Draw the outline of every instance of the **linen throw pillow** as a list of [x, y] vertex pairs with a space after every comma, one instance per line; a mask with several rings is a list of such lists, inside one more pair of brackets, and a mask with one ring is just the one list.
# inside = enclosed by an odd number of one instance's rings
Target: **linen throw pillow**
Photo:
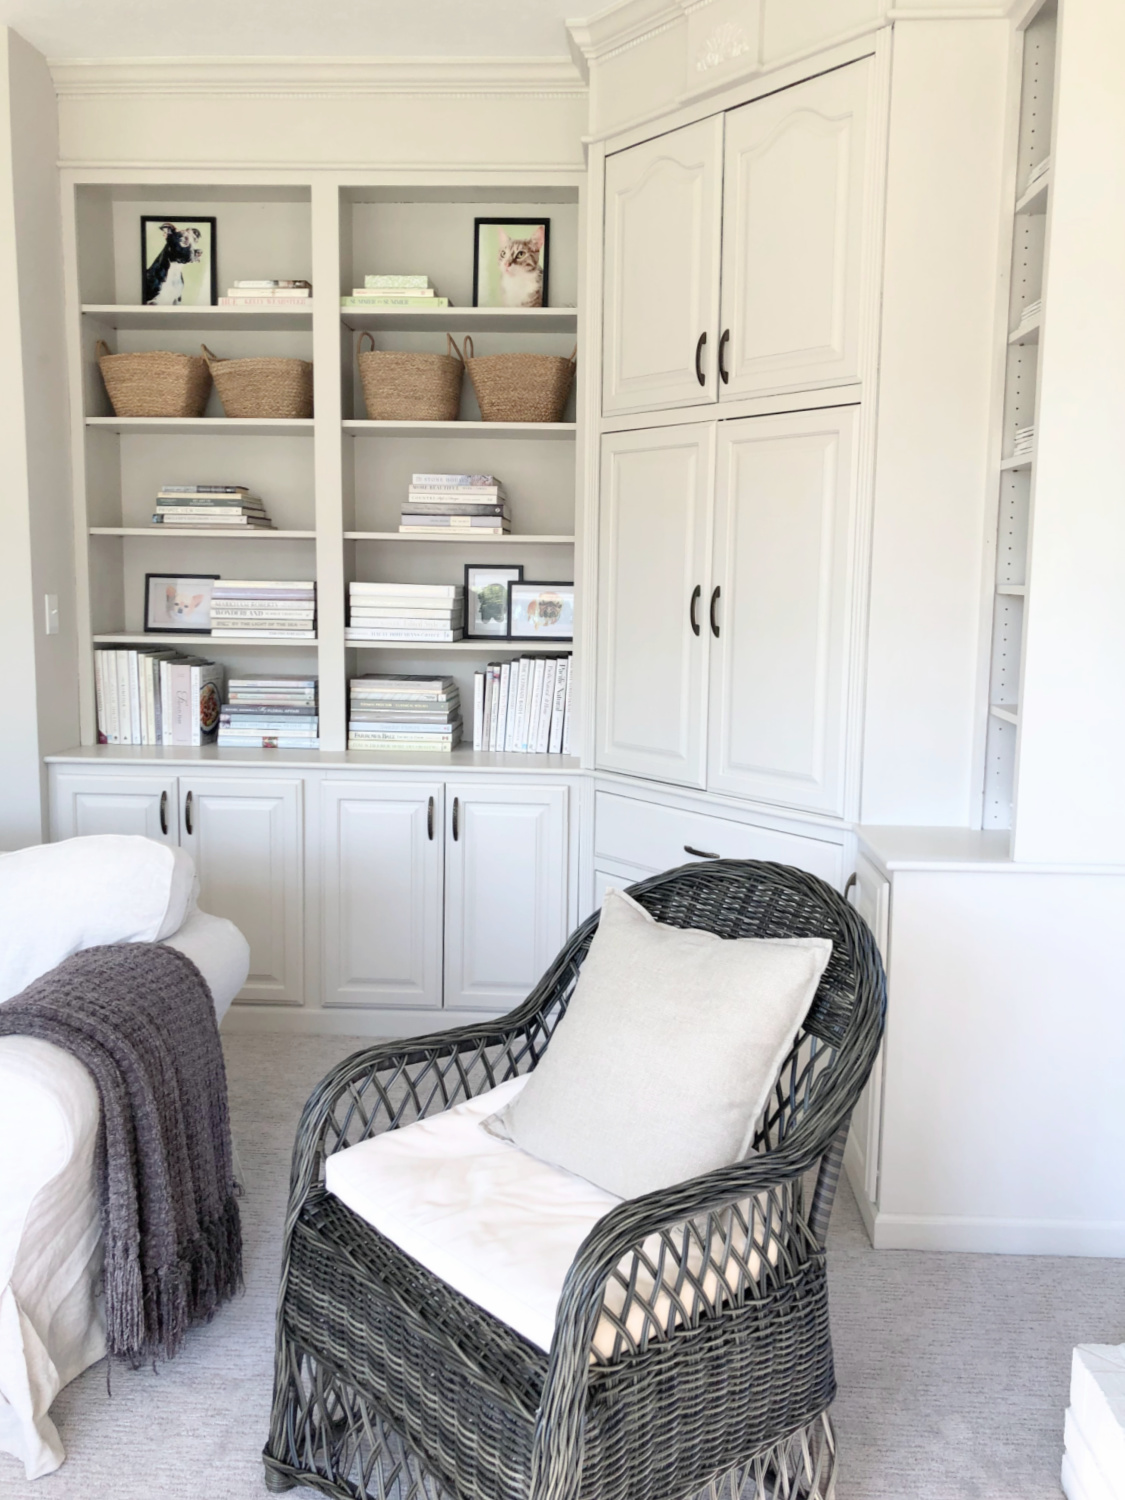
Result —
[[482, 1124], [492, 1133], [625, 1199], [683, 1181], [743, 1158], [750, 1149], [754, 1127], [812, 999], [833, 947], [829, 939], [723, 939], [709, 932], [662, 925], [626, 893], [610, 890], [569, 1006], [544, 1055], [517, 1098]]

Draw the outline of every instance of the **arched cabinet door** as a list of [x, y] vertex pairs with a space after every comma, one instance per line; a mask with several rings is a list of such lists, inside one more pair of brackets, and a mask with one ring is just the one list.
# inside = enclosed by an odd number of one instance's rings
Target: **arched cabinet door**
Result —
[[611, 155], [606, 163], [603, 400], [604, 414], [713, 403], [717, 396], [717, 337], [721, 224], [723, 119], [717, 116]]
[[872, 62], [865, 59], [727, 112], [725, 136], [721, 360], [720, 399], [742, 398], [766, 393], [850, 383], [860, 379], [861, 294], [867, 184], [866, 162]]

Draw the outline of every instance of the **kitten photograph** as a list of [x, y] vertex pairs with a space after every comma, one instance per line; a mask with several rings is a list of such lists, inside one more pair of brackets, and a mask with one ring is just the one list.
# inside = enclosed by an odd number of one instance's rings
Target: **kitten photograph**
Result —
[[475, 221], [474, 306], [521, 309], [545, 307], [547, 303], [549, 221], [523, 223], [478, 217]]

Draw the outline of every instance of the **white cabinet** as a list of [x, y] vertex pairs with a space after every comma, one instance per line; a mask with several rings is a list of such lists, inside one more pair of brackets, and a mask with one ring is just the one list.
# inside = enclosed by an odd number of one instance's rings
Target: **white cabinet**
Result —
[[606, 165], [605, 241], [605, 290], [603, 411], [611, 413], [713, 402], [717, 393], [716, 331], [718, 326], [721, 211], [722, 117], [718, 116], [610, 156]]
[[712, 423], [608, 435], [602, 442], [598, 638], [597, 763], [604, 768], [699, 786], [704, 774], [707, 657], [703, 618], [708, 597], [709, 514], [715, 437]]
[[872, 64], [869, 58], [732, 110], [726, 116], [723, 217], [722, 300], [724, 399], [851, 382], [859, 378], [859, 321], [866, 178], [867, 120]]
[[51, 785], [51, 835], [53, 840], [101, 834], [138, 835], [173, 844], [179, 842], [177, 779], [158, 772], [96, 773], [75, 772], [60, 768], [53, 773]]
[[[847, 1146], [847, 1164], [850, 1177], [860, 1202], [876, 1207], [879, 1200], [878, 1188], [883, 1086], [883, 1050], [881, 1046], [852, 1118]], [[877, 942], [885, 967], [888, 962], [889, 909], [891, 884], [867, 857], [860, 853], [857, 859], [851, 898], [854, 906], [870, 928]]]
[[442, 958], [444, 806], [442, 783], [370, 783], [351, 778], [325, 781], [321, 787], [321, 868], [323, 1001], [326, 1005], [439, 1007], [442, 1003]]
[[302, 781], [245, 776], [218, 777], [191, 775], [178, 778], [181, 804], [181, 845], [192, 854], [200, 883], [200, 907], [233, 921], [246, 937], [251, 949], [250, 975], [239, 999], [297, 1005], [304, 999], [303, 951], [304, 911]]
[[539, 980], [567, 937], [567, 788], [558, 786], [451, 784], [446, 785], [447, 835], [446, 848], [445, 1005], [502, 1010], [521, 1001]]
[[843, 407], [720, 424], [711, 601], [708, 613], [712, 652], [707, 786], [783, 806], [829, 813], [843, 813], [844, 750], [851, 615], [855, 408]]

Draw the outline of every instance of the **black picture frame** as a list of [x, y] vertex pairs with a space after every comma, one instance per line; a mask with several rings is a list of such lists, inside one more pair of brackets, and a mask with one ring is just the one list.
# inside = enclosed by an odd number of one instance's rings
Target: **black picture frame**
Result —
[[518, 642], [541, 641], [565, 643], [573, 643], [573, 635], [530, 633], [518, 633], [513, 630], [513, 617], [514, 613], [513, 590], [518, 588], [556, 591], [565, 590], [570, 591], [571, 619], [573, 623], [575, 585], [573, 581], [542, 580], [532, 580], [523, 579], [510, 582], [508, 586], [508, 640]]
[[[523, 581], [524, 564], [510, 564], [506, 562], [471, 562], [464, 565], [464, 636], [468, 639], [507, 640], [509, 616], [506, 612], [503, 632], [478, 632], [471, 629], [473, 613], [471, 602], [472, 593], [470, 579], [470, 575], [476, 571], [502, 572], [517, 575], [506, 580], [507, 584]], [[511, 597], [505, 592], [505, 608], [507, 612]]]
[[[488, 226], [511, 227], [542, 224], [544, 231], [544, 242], [542, 256], [542, 299], [540, 305], [544, 308], [549, 307], [550, 237], [550, 218], [520, 218], [517, 214], [503, 217], [475, 217], [474, 222], [473, 276], [473, 298], [472, 305], [476, 307], [482, 305], [479, 301], [479, 285], [481, 238], [481, 229]], [[482, 304], [490, 306], [500, 304]]]
[[[216, 305], [218, 294], [217, 263], [217, 221], [215, 216], [195, 215], [177, 216], [168, 214], [140, 216], [140, 246], [141, 256], [140, 277], [142, 305], [178, 305], [183, 306]], [[159, 304], [149, 294], [150, 251], [147, 241], [147, 228], [153, 224], [160, 226], [170, 225], [182, 232], [200, 225], [209, 225], [210, 236], [208, 277], [206, 278], [210, 295], [209, 305], [201, 302]], [[178, 260], [174, 263], [187, 264], [187, 260]]]
[[213, 583], [219, 580], [220, 575], [207, 575], [195, 573], [146, 573], [143, 609], [143, 629], [145, 634], [166, 635], [211, 635], [210, 614], [211, 599], [207, 596], [207, 626], [202, 626], [194, 623], [183, 625], [162, 621], [152, 624], [151, 601], [151, 587], [153, 583], [175, 584], [178, 590], [180, 585], [192, 585], [196, 583]]

